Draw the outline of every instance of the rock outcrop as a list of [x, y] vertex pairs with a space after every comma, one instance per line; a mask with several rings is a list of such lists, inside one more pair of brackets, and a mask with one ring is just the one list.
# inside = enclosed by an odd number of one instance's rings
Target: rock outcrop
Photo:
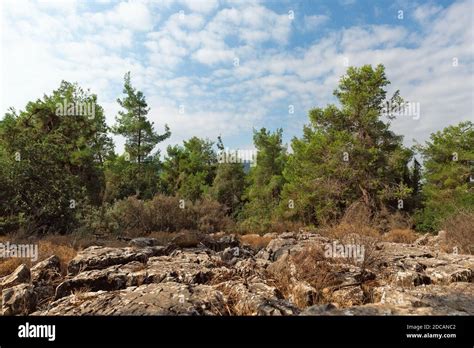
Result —
[[324, 253], [335, 241], [314, 233], [301, 232], [275, 235], [266, 247], [258, 250], [240, 244], [237, 237], [230, 235], [210, 237], [178, 235], [168, 246], [159, 246], [157, 241], [149, 238], [138, 238], [130, 241], [130, 247], [120, 248], [93, 246], [83, 250], [68, 264], [67, 275], [62, 276], [58, 257], [52, 256], [29, 269], [23, 264], [9, 276], [0, 279], [2, 291], [2, 310], [4, 315], [30, 314], [39, 315], [286, 315], [474, 315], [474, 286], [473, 282], [474, 256], [444, 253], [437, 246], [433, 237], [423, 237], [412, 244], [405, 244], [360, 240], [365, 248], [363, 258], [329, 256]]

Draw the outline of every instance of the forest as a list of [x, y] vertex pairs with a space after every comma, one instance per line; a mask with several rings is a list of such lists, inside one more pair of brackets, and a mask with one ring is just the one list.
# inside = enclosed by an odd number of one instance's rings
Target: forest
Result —
[[[364, 216], [363, 227], [383, 234], [394, 229], [430, 232], [448, 229], [472, 239], [474, 220], [474, 124], [470, 121], [453, 124], [432, 134], [427, 142], [410, 147], [403, 146], [403, 135], [393, 133], [390, 122], [404, 101], [398, 91], [392, 96], [387, 95], [388, 79], [383, 65], [349, 67], [333, 91], [338, 103], [308, 110], [308, 119], [301, 136], [293, 138], [290, 144], [283, 144], [283, 129], [254, 129], [253, 138], [256, 155], [240, 161], [237, 148], [234, 156], [222, 156], [226, 140], [193, 137], [180, 144], [168, 146], [164, 154], [156, 150], [157, 145], [170, 137], [173, 131], [166, 125], [156, 125], [148, 119], [149, 107], [144, 94], [133, 86], [130, 73], [125, 74], [123, 94], [116, 99], [121, 108], [114, 125], [107, 126], [104, 110], [96, 95], [74, 83], [63, 81], [57, 90], [27, 104], [24, 110], [9, 109], [0, 122], [0, 234], [21, 236], [70, 235], [138, 236], [156, 232], [199, 231], [205, 233], [228, 231], [245, 234], [317, 229], [339, 225], [345, 221], [354, 226], [358, 217]], [[120, 154], [115, 151], [112, 134], [125, 137], [125, 151]]]

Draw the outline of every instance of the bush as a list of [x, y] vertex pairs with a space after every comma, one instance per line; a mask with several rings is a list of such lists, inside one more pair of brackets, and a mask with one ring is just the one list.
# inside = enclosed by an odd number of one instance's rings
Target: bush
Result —
[[165, 231], [169, 232], [178, 231], [185, 229], [192, 229], [196, 227], [196, 224], [193, 218], [192, 207], [191, 202], [184, 202], [184, 209], [183, 209], [179, 198], [174, 196], [168, 196], [159, 194], [154, 196], [152, 200], [146, 202], [145, 204], [147, 219], [150, 225], [147, 228], [147, 232], [154, 231]]
[[194, 203], [187, 201], [183, 202], [177, 197], [158, 194], [148, 201], [140, 200], [133, 196], [117, 202], [112, 205], [105, 205], [100, 208], [89, 208], [81, 220], [82, 225], [78, 233], [84, 235], [93, 233], [104, 234], [125, 234], [129, 236], [137, 236], [159, 231], [170, 232], [185, 230], [198, 230], [205, 233], [211, 233], [229, 229], [232, 225], [232, 221], [226, 214], [224, 206], [212, 199], [199, 200]]
[[452, 215], [444, 222], [442, 226], [446, 233], [446, 241], [449, 246], [458, 248], [459, 252], [469, 254], [473, 254], [474, 250], [474, 211], [462, 210], [457, 213]]
[[197, 227], [199, 231], [207, 233], [212, 233], [221, 231], [229, 229], [232, 225], [232, 219], [226, 215], [226, 211], [224, 206], [218, 202], [218, 201], [206, 198], [198, 201], [194, 204], [192, 208], [197, 220]]
[[410, 244], [412, 243], [419, 237], [413, 230], [409, 229], [394, 229], [383, 235], [384, 240], [389, 242], [400, 243]]

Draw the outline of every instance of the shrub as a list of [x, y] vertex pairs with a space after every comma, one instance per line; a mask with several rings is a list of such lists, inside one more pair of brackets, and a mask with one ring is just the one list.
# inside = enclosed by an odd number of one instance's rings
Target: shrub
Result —
[[196, 217], [197, 221], [197, 227], [199, 231], [207, 233], [212, 233], [227, 230], [232, 224], [231, 218], [226, 215], [226, 211], [224, 206], [215, 200], [206, 198], [195, 202], [192, 208]]
[[174, 232], [184, 230], [197, 230], [207, 233], [211, 233], [229, 229], [232, 225], [232, 220], [226, 214], [225, 207], [213, 199], [202, 199], [193, 203], [189, 201], [183, 202], [177, 197], [158, 194], [150, 200], [146, 201], [131, 197], [118, 201], [112, 205], [105, 205], [100, 208], [89, 208], [81, 218], [82, 227], [75, 232], [81, 239], [93, 233], [102, 234], [125, 234], [129, 236], [137, 236], [161, 231], [168, 232]]
[[248, 234], [240, 236], [240, 240], [243, 245], [247, 245], [253, 247], [251, 248], [260, 249], [266, 247], [268, 244], [273, 238], [269, 236], [265, 237], [257, 234]]
[[183, 229], [191, 229], [195, 228], [196, 224], [193, 218], [192, 209], [192, 204], [189, 202], [184, 202], [184, 209], [181, 208], [179, 197], [159, 194], [154, 196], [153, 199], [145, 203], [147, 217], [151, 225], [147, 227], [149, 231], [167, 231], [171, 232], [175, 231], [179, 231]]
[[459, 252], [473, 254], [474, 250], [474, 211], [462, 210], [446, 219], [442, 226], [446, 233], [446, 241], [449, 246], [454, 247], [458, 247]]
[[[334, 264], [337, 260], [329, 260], [324, 257], [324, 253], [322, 249], [317, 247], [310, 246], [300, 251], [282, 257], [288, 258], [283, 262], [277, 268], [273, 267], [270, 271], [272, 278], [275, 279], [275, 285], [285, 298], [291, 297], [293, 302], [300, 308], [306, 307], [308, 303], [318, 304], [327, 302], [327, 297], [323, 294], [324, 290], [341, 283], [337, 276], [337, 272], [334, 272]], [[316, 291], [311, 295], [311, 299], [307, 299], [305, 294], [302, 298], [300, 293], [295, 290], [296, 281], [310, 286]]]
[[383, 239], [386, 241], [390, 242], [399, 243], [411, 244], [412, 243], [419, 237], [413, 230], [409, 229], [394, 229], [383, 235]]

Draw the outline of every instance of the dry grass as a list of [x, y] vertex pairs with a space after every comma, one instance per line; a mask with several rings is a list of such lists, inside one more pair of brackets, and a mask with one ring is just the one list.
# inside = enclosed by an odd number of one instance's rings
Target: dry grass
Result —
[[10, 274], [19, 266], [24, 263], [28, 265], [28, 266], [31, 265], [31, 261], [28, 259], [14, 258], [11, 258], [7, 259], [0, 259], [0, 277], [2, 277], [6, 276]]
[[38, 259], [33, 263], [30, 259], [20, 258], [14, 258], [0, 259], [0, 276], [5, 276], [11, 274], [20, 264], [25, 264], [29, 267], [53, 255], [55, 255], [59, 257], [61, 264], [61, 270], [64, 275], [66, 272], [67, 264], [76, 256], [77, 250], [72, 245], [71, 238], [67, 236], [56, 236], [52, 235], [39, 240], [33, 241], [16, 240], [10, 236], [3, 236], [0, 242], [7, 242], [19, 244], [21, 243], [38, 244]]
[[155, 232], [151, 232], [147, 237], [154, 238], [157, 240], [159, 245], [165, 245], [169, 243], [176, 235], [176, 233], [165, 232], [161, 231], [153, 231]]
[[67, 266], [70, 261], [76, 256], [77, 252], [72, 246], [57, 244], [46, 240], [39, 242], [39, 261], [47, 258], [53, 255], [57, 255], [60, 260], [61, 272], [65, 275], [67, 271]]
[[265, 248], [272, 239], [272, 237], [267, 237], [261, 236], [257, 234], [248, 234], [240, 236], [240, 242], [244, 245], [250, 246], [251, 247], [257, 249]]
[[329, 226], [324, 227], [318, 230], [320, 234], [329, 238], [334, 239], [341, 240], [350, 235], [354, 235], [365, 236], [376, 239], [380, 239], [381, 235], [376, 229], [368, 225], [364, 225], [356, 222], [352, 223], [342, 222], [340, 224]]
[[444, 222], [442, 227], [445, 232], [446, 230], [446, 248], [453, 250], [454, 247], [457, 247], [460, 253], [473, 254], [474, 252], [474, 211], [469, 211], [463, 210], [450, 217]]
[[[300, 308], [305, 308], [309, 303], [316, 304], [325, 302], [324, 290], [339, 283], [335, 274], [332, 270], [333, 263], [337, 263], [337, 260], [329, 260], [325, 258], [322, 249], [312, 246], [307, 248], [291, 255], [285, 255], [283, 260], [279, 261], [279, 266], [270, 269], [270, 276], [274, 281], [274, 285], [282, 294], [286, 298], [292, 298], [293, 303]], [[295, 284], [306, 284], [316, 290], [309, 301], [304, 293], [295, 290]]]
[[399, 243], [410, 244], [414, 242], [414, 241], [420, 236], [413, 231], [414, 230], [408, 229], [394, 229], [390, 231], [383, 235], [383, 240], [389, 242]]
[[[274, 282], [274, 286], [282, 293], [285, 298], [290, 298], [297, 307], [303, 309], [310, 305], [335, 302], [342, 306], [350, 306], [353, 302], [347, 302], [345, 298], [334, 293], [339, 290], [348, 287], [355, 290], [360, 287], [364, 295], [363, 303], [372, 302], [372, 288], [377, 285], [373, 280], [361, 278], [353, 283], [347, 284], [343, 275], [348, 270], [347, 265], [357, 261], [346, 258], [326, 258], [320, 246], [310, 246], [300, 251], [293, 254], [281, 256], [286, 259], [279, 260], [280, 265], [269, 269], [270, 275]], [[364, 243], [365, 253], [363, 262], [358, 265], [361, 269], [361, 276], [379, 260], [379, 255], [375, 246], [376, 241], [365, 236], [351, 235], [352, 243]]]

